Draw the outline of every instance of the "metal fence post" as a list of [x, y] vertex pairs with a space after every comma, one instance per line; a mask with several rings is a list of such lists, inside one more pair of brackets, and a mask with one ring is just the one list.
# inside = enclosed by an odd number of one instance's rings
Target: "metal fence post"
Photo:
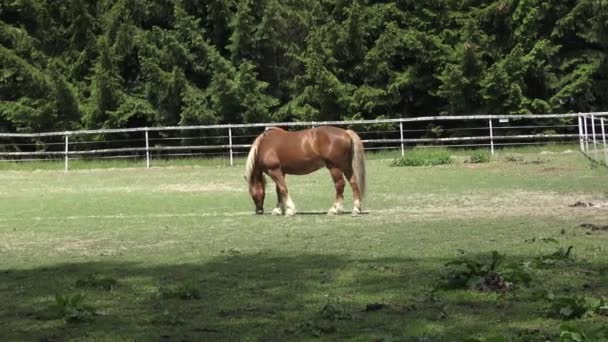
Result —
[[233, 152], [232, 133], [232, 129], [229, 125], [228, 129], [229, 145], [230, 164], [230, 166], [233, 166]]
[[145, 129], [145, 139], [146, 157], [146, 168], [150, 168], [150, 160], [149, 141], [149, 131], [147, 127]]
[[608, 166], [608, 147], [606, 144], [606, 136], [605, 131], [604, 118], [601, 118], [601, 127], [603, 143], [605, 158], [605, 165]]
[[584, 143], [585, 154], [587, 154], [589, 150], [588, 145], [588, 134], [587, 123], [587, 119], [585, 115], [583, 115], [583, 122], [584, 140], [585, 145]]
[[576, 118], [578, 118], [578, 127], [579, 135], [580, 151], [583, 152], [584, 152], [584, 145], [583, 130], [582, 119], [580, 115]]
[[401, 151], [401, 155], [403, 158], [404, 154], [404, 139], [403, 126], [403, 122], [400, 122], [400, 133]]
[[67, 173], [68, 171], [68, 166], [69, 160], [68, 156], [69, 148], [69, 136], [68, 132], [66, 132], [65, 137], [65, 157], [64, 168], [64, 172]]
[[595, 119], [594, 115], [591, 115], [592, 134], [593, 143], [594, 151], [594, 159], [597, 160], [597, 145], [596, 136], [595, 123]]
[[492, 120], [490, 117], [489, 122], [490, 140], [491, 150], [491, 154], [494, 155], [494, 150], [493, 133], [493, 129]]

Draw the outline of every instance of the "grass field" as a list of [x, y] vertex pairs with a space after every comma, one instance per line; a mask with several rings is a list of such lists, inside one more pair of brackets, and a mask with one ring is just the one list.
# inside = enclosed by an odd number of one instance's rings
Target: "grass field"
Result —
[[[608, 207], [570, 207], [577, 202], [607, 203], [608, 199], [608, 169], [591, 163], [577, 152], [559, 153], [565, 148], [553, 148], [551, 153], [540, 153], [540, 149], [503, 151], [489, 163], [467, 164], [462, 150], [454, 164], [434, 167], [390, 167], [390, 154], [373, 155], [368, 162], [369, 193], [363, 205], [368, 213], [359, 217], [324, 215], [332, 203], [333, 187], [327, 171], [287, 179], [299, 215], [292, 218], [255, 215], [242, 175], [242, 165], [234, 168], [205, 163], [172, 167], [79, 169], [68, 173], [3, 166], [0, 177], [0, 340], [91, 341], [302, 340], [411, 341], [451, 341], [500, 335], [523, 341], [557, 340], [563, 319], [550, 316], [555, 299], [583, 297], [589, 307], [608, 294], [608, 231], [600, 229], [608, 223]], [[506, 263], [525, 264], [532, 279], [527, 286], [516, 283], [512, 290], [498, 292], [436, 287], [445, 274], [444, 263], [464, 256], [480, 261], [494, 250], [505, 255]], [[608, 317], [589, 313], [568, 322], [589, 334], [608, 324]], [[572, 256], [538, 265], [536, 259], [573, 245]], [[269, 187], [265, 211], [270, 212], [276, 201], [274, 189]], [[56, 294], [72, 298], [72, 302], [57, 302]], [[596, 225], [598, 230], [583, 228], [580, 224]], [[348, 190], [346, 207], [353, 204]]]

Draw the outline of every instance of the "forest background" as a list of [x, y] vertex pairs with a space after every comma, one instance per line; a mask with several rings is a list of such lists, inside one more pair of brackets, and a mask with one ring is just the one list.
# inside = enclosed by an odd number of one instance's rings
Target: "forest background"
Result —
[[604, 0], [463, 0], [428, 0], [371, 1], [361, 0], [63, 0], [3, 0], [0, 4], [0, 132], [33, 132], [128, 127], [286, 121], [313, 121], [475, 114], [559, 113], [608, 110], [608, 2]]

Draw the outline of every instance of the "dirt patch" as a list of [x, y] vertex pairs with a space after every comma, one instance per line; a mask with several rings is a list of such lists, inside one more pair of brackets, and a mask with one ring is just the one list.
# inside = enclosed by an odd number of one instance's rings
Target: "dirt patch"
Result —
[[414, 219], [427, 221], [442, 220], [447, 218], [460, 219], [475, 219], [480, 217], [491, 218], [523, 216], [539, 217], [543, 216], [554, 217], [555, 215], [580, 216], [582, 222], [587, 221], [587, 216], [608, 213], [603, 210], [582, 210], [575, 208], [569, 208], [570, 204], [578, 200], [593, 201], [592, 197], [579, 193], [566, 194], [548, 191], [518, 191], [514, 190], [506, 193], [492, 193], [474, 192], [458, 194], [386, 194], [381, 196], [385, 201], [395, 203], [395, 207], [389, 208], [369, 208], [371, 217], [381, 213], [401, 219], [405, 216], [409, 220]]
[[247, 189], [244, 187], [237, 187], [223, 183], [210, 183], [206, 184], [171, 184], [159, 186], [157, 189], [163, 192], [241, 192]]
[[573, 204], [568, 206], [573, 207], [592, 208], [597, 208], [601, 209], [604, 208], [608, 208], [608, 202], [598, 202], [594, 203], [592, 202], [578, 201]]

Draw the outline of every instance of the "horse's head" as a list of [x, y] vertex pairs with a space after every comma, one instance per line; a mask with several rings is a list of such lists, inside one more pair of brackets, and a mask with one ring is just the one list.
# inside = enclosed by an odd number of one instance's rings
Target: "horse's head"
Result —
[[263, 211], [263, 207], [265, 196], [265, 179], [264, 175], [260, 172], [261, 173], [255, 173], [249, 180], [249, 191], [255, 205], [255, 210], [256, 214], [263, 214], [264, 210]]

